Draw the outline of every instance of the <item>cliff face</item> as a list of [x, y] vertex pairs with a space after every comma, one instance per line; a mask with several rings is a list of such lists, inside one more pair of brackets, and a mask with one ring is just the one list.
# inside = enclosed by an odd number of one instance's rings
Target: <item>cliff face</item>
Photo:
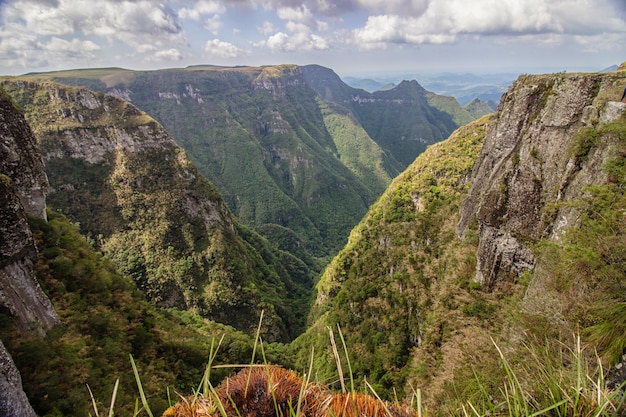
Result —
[[478, 220], [479, 234], [476, 280], [490, 289], [500, 282], [518, 278], [526, 271], [533, 270], [535, 258], [531, 250], [532, 244], [547, 236], [557, 240], [565, 227], [575, 225], [578, 213], [566, 203], [579, 197], [585, 186], [606, 182], [607, 175], [603, 169], [603, 161], [614, 151], [615, 139], [608, 135], [593, 140], [593, 132], [620, 118], [626, 110], [626, 104], [609, 100], [617, 100], [626, 80], [624, 73], [608, 74], [590, 74], [538, 76], [521, 76], [503, 98], [498, 109], [498, 118], [488, 133], [471, 177], [472, 187], [461, 207], [457, 233], [463, 234], [473, 219]]
[[36, 140], [23, 116], [14, 106], [10, 98], [2, 92], [0, 98], [0, 203], [2, 207], [0, 218], [0, 233], [2, 244], [0, 250], [0, 302], [22, 329], [31, 329], [42, 334], [58, 323], [58, 318], [50, 302], [39, 286], [33, 274], [33, 263], [38, 253], [27, 220], [26, 215], [45, 218], [45, 201], [48, 184], [42, 160], [37, 148]]
[[[475, 390], [472, 368], [494, 374], [500, 365], [494, 361], [493, 341], [507, 347], [512, 357], [524, 358], [520, 341], [534, 343], [532, 338], [570, 341], [572, 333], [582, 332], [604, 357], [622, 355], [623, 337], [608, 335], [600, 326], [613, 329], [612, 335], [625, 334], [617, 317], [624, 302], [623, 271], [624, 248], [623, 183], [626, 136], [626, 104], [617, 102], [626, 83], [626, 72], [605, 74], [560, 74], [520, 77], [501, 101], [497, 112], [457, 130], [449, 139], [430, 147], [391, 185], [352, 232], [347, 246], [333, 259], [319, 281], [317, 298], [311, 313], [314, 324], [301, 339], [304, 345], [312, 342], [320, 355], [317, 364], [331, 376], [332, 352], [325, 347], [321, 329], [341, 325], [349, 347], [358, 353], [351, 361], [353, 376], [375, 382], [377, 390], [396, 389], [400, 385], [427, 386], [431, 405], [461, 386]], [[581, 233], [587, 235], [581, 248]], [[303, 367], [308, 357], [302, 356]]]
[[1, 172], [11, 178], [11, 187], [18, 195], [26, 213], [30, 215], [45, 218], [46, 195], [48, 188], [48, 184], [42, 160], [38, 150], [36, 141], [22, 114], [15, 108], [12, 102], [2, 91], [0, 97], [0, 124], [2, 139], [0, 150], [0, 166]]
[[193, 166], [185, 153], [159, 123], [129, 103], [115, 97], [81, 88], [64, 86], [52, 83], [15, 82], [5, 83], [5, 87], [25, 110], [28, 119], [38, 138], [50, 180], [49, 204], [80, 224], [83, 233], [92, 237], [97, 245], [113, 260], [121, 271], [131, 276], [148, 297], [159, 306], [195, 310], [207, 317], [252, 333], [256, 327], [261, 310], [265, 310], [265, 337], [269, 340], [286, 340], [303, 326], [304, 314], [294, 312], [311, 286], [305, 265], [290, 260], [287, 267], [282, 262], [283, 253], [271, 254], [262, 239], [237, 224], [217, 190]]
[[[78, 85], [117, 96], [132, 103], [158, 120], [187, 153], [200, 172], [216, 185], [231, 210], [245, 224], [254, 227], [282, 249], [289, 249], [283, 242], [297, 237], [299, 250], [291, 252], [319, 271], [320, 266], [307, 261], [311, 257], [325, 258], [334, 254], [344, 245], [350, 230], [395, 177], [430, 144], [445, 139], [460, 122], [446, 110], [442, 110], [416, 82], [407, 82], [390, 91], [373, 94], [349, 87], [332, 70], [318, 66], [277, 65], [258, 67], [226, 67], [202, 66], [156, 71], [132, 71], [117, 69], [84, 70], [31, 75], [19, 78], [34, 80], [46, 79], [65, 84]], [[452, 112], [465, 112], [453, 98], [444, 106], [456, 105]]]
[[[24, 118], [4, 91], [0, 90], [0, 309], [9, 315], [22, 331], [43, 336], [46, 332], [59, 323], [59, 319], [48, 297], [44, 294], [33, 274], [33, 264], [37, 257], [37, 251], [32, 234], [27, 221], [27, 215], [45, 218], [45, 200], [48, 183], [34, 136]], [[34, 416], [35, 414], [22, 390], [21, 377], [5, 347], [0, 340], [0, 414], [9, 417]]]

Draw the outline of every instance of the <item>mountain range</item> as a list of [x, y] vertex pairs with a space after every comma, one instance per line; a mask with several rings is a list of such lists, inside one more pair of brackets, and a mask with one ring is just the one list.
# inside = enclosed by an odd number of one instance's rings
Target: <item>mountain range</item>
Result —
[[[618, 102], [626, 77], [623, 66], [611, 73], [520, 76], [500, 101], [497, 112], [455, 128], [476, 118], [453, 99], [429, 93], [413, 80], [373, 94], [346, 86], [331, 70], [317, 66], [283, 66], [258, 68], [197, 67], [146, 73], [106, 68], [2, 79], [2, 186], [4, 190], [0, 281], [3, 303], [0, 335], [21, 374], [28, 399], [38, 414], [87, 415], [89, 399], [82, 385], [88, 383], [102, 399], [124, 367], [124, 357], [131, 352], [147, 375], [146, 389], [155, 390], [169, 384], [189, 393], [201, 378], [208, 357], [220, 363], [241, 363], [256, 352], [255, 332], [262, 339], [263, 359], [297, 369], [314, 369], [317, 380], [332, 384], [342, 368], [357, 386], [370, 386], [387, 399], [419, 392], [428, 411], [461, 413], [458, 403], [486, 390], [495, 403], [505, 404], [496, 388], [503, 368], [496, 352], [506, 351], [509, 362], [519, 367], [539, 409], [549, 398], [528, 358], [529, 352], [566, 376], [574, 372], [572, 355], [563, 350], [576, 332], [593, 362], [593, 351], [606, 371], [602, 378], [611, 388], [624, 381], [624, 246], [626, 105]], [[277, 189], [297, 206], [292, 217], [237, 218], [240, 213], [269, 211], [269, 189]], [[132, 408], [132, 378], [122, 378], [121, 410]], [[165, 409], [164, 394], [155, 394], [155, 409]], [[347, 348], [342, 356], [333, 341], [339, 335]], [[243, 189], [263, 197], [245, 203]], [[6, 298], [20, 287], [28, 297]], [[362, 216], [348, 210], [360, 200]], [[269, 178], [267, 189], [250, 178]], [[15, 369], [4, 354], [3, 369]], [[212, 353], [221, 334], [220, 355]], [[332, 257], [318, 280], [315, 273]], [[228, 192], [228, 184], [244, 179]]]
[[[82, 70], [30, 75], [27, 80], [48, 80], [71, 85], [79, 85], [123, 98], [155, 118], [186, 151], [194, 165], [216, 186], [234, 215], [245, 224], [257, 230], [284, 249], [291, 250], [283, 243], [296, 241], [301, 254], [291, 252], [298, 257], [322, 258], [322, 264], [344, 245], [349, 231], [395, 176], [410, 164], [428, 145], [444, 139], [456, 128], [478, 116], [464, 109], [453, 99], [429, 93], [415, 82], [406, 82], [389, 91], [372, 94], [346, 85], [333, 71], [323, 67], [283, 65], [254, 68], [199, 66], [182, 69], [140, 72], [117, 69]], [[304, 259], [314, 270], [321, 268]]]

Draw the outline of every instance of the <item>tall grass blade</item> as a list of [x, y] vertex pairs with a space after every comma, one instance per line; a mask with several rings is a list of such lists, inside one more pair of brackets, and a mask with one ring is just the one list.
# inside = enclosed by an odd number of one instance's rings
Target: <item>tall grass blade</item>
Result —
[[[108, 417], [113, 417], [114, 415], [114, 407], [116, 399], [117, 392], [119, 387], [119, 379], [118, 377], [115, 384], [113, 389], [111, 401], [108, 414]], [[94, 397], [91, 389], [90, 388], [88, 384], [87, 383], [87, 388], [89, 392], [95, 414], [96, 417], [99, 417], [99, 413], [95, 398]]]
[[393, 417], [393, 415], [389, 409], [386, 404], [380, 397], [376, 391], [374, 389], [369, 383], [366, 379], [364, 382], [368, 388], [373, 394], [383, 407], [384, 408], [386, 413], [389, 417]]
[[130, 353], [130, 359], [134, 374], [139, 391], [143, 407], [148, 415], [151, 417], [155, 417], [154, 416], [150, 408], [142, 386], [137, 367], [133, 357]]
[[[256, 351], [258, 343], [260, 340], [260, 335], [262, 323], [264, 312], [264, 310], [262, 310], [260, 315], [259, 322], [257, 329], [254, 342], [252, 356], [250, 363], [251, 368], [254, 364], [256, 356]], [[251, 376], [252, 372], [250, 367], [250, 370], [246, 384], [246, 386], [244, 392], [244, 396], [247, 395], [247, 392], [250, 381]]]
[[346, 393], [346, 389], [341, 361], [335, 340], [334, 335], [332, 328], [328, 327], [330, 337], [331, 345], [336, 362], [342, 391], [342, 393]]
[[346, 360], [348, 366], [348, 370], [350, 379], [351, 387], [351, 392], [355, 391], [354, 379], [347, 347], [344, 337], [339, 324], [337, 322], [337, 327], [338, 331], [342, 344]]
[[92, 408], [93, 406], [94, 412], [96, 417], [99, 417], [98, 407], [97, 406], [96, 401], [90, 388], [88, 384], [87, 383], [87, 388], [89, 392], [92, 403]]
[[205, 398], [210, 394], [210, 373], [212, 368], [219, 349], [224, 339], [225, 335], [223, 333], [216, 347], [214, 338], [212, 339], [211, 344], [208, 361], [205, 370], [203, 377], [201, 382], [202, 388], [201, 392]]
[[108, 417], [113, 417], [114, 415], [114, 406], [119, 386], [120, 379], [118, 378], [115, 383], [112, 395], [110, 408], [109, 409]]

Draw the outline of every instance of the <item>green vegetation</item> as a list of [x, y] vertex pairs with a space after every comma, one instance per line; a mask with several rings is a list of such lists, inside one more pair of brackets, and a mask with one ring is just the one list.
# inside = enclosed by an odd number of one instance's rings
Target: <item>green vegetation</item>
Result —
[[[450, 139], [427, 149], [404, 174], [398, 177], [353, 231], [347, 246], [328, 266], [317, 287], [318, 295], [312, 311], [312, 326], [290, 346], [298, 356], [297, 364], [302, 367], [314, 347], [314, 367], [325, 381], [333, 381], [334, 363], [325, 329], [340, 324], [351, 352], [350, 363], [358, 387], [366, 380], [384, 397], [410, 395], [415, 386], [421, 388], [425, 408], [449, 415], [553, 415], [558, 416], [615, 415], [624, 399], [621, 392], [609, 384], [605, 370], [623, 360], [626, 344], [625, 309], [625, 236], [626, 126], [624, 119], [594, 128], [593, 132], [584, 127], [573, 139], [577, 157], [588, 156], [597, 151], [607, 156], [604, 167], [610, 181], [589, 187], [566, 206], [581, 213], [576, 227], [570, 227], [558, 242], [545, 239], [536, 244], [535, 253], [539, 260], [535, 277], [530, 274], [490, 292], [472, 280], [475, 274], [476, 226], [470, 227], [462, 241], [454, 237], [458, 206], [469, 186], [464, 180], [472, 167], [491, 117], [487, 117], [457, 131]], [[539, 285], [541, 307], [554, 312], [552, 316], [536, 309], [524, 297], [529, 285]], [[579, 146], [582, 138], [595, 137], [593, 146]], [[572, 335], [579, 332], [581, 341], [572, 343]], [[555, 214], [559, 207], [550, 204], [549, 210]]]
[[[588, 143], [587, 138], [581, 141], [580, 137], [594, 138], [594, 142], [615, 143], [615, 157], [606, 160], [604, 167], [609, 179], [607, 183], [588, 187], [580, 198], [568, 204], [581, 212], [578, 227], [568, 229], [562, 243], [557, 244], [546, 241], [540, 244], [538, 251], [541, 255], [542, 266], [546, 268], [550, 277], [549, 284], [552, 289], [568, 295], [562, 302], [568, 307], [569, 319], [580, 326], [584, 340], [592, 344], [607, 363], [616, 363], [626, 350], [626, 299], [626, 224], [624, 217], [626, 206], [626, 120], [622, 117], [619, 121], [600, 127], [592, 134], [586, 127], [575, 138], [575, 145], [581, 142]], [[588, 154], [587, 146], [578, 146], [582, 151], [574, 155], [579, 158]]]
[[[432, 93], [428, 93], [426, 96], [430, 105], [450, 115], [455, 123], [459, 126], [465, 125], [476, 119], [481, 117], [486, 114], [491, 113], [491, 111], [484, 112], [480, 115], [480, 111], [475, 111], [476, 115], [472, 114], [467, 110], [459, 105], [458, 101], [454, 97], [444, 96]], [[471, 107], [475, 109], [477, 109], [473, 106]]]
[[330, 379], [335, 371], [324, 328], [338, 323], [345, 332], [347, 345], [356, 353], [351, 363], [355, 379], [361, 383], [366, 378], [382, 396], [391, 396], [393, 391], [406, 394], [411, 391], [402, 391], [413, 369], [408, 363], [411, 351], [428, 342], [427, 338], [440, 336], [429, 335], [426, 329], [437, 326], [427, 312], [433, 308], [432, 301], [442, 291], [450, 291], [453, 287], [445, 288], [446, 271], [472, 261], [468, 253], [473, 245], [454, 239], [455, 216], [462, 196], [468, 186], [463, 180], [471, 171], [482, 142], [489, 119], [484, 118], [455, 132], [449, 140], [432, 146], [404, 172], [372, 207], [364, 219], [353, 231], [347, 245], [327, 268], [318, 285], [318, 300], [313, 308], [312, 317], [316, 320], [306, 333], [292, 344], [296, 350], [300, 349], [300, 366], [304, 366], [306, 346], [312, 345], [317, 355], [314, 366], [322, 377]]
[[[360, 218], [381, 189], [373, 189], [361, 182], [338, 160], [334, 143], [324, 127], [323, 118], [312, 90], [305, 85], [289, 81], [295, 76], [291, 67], [285, 67], [286, 74], [278, 78], [278, 68], [241, 72], [202, 71], [176, 74], [154, 80], [157, 74], [145, 73], [137, 76], [129, 88], [134, 91], [133, 102], [156, 117], [187, 151], [195, 165], [217, 186], [233, 213], [245, 224], [255, 227], [274, 224], [291, 229], [298, 235], [303, 246], [312, 256], [325, 257], [337, 251], [343, 244], [356, 219]], [[154, 86], [156, 81], [163, 92], [174, 94], [181, 99], [155, 97]], [[186, 92], [190, 85], [198, 95], [195, 99]], [[229, 97], [228, 101], [215, 100], [224, 95]]]
[[463, 107], [466, 112], [472, 117], [472, 120], [481, 117], [485, 115], [496, 111], [498, 103], [491, 101], [485, 101], [475, 98], [469, 102]]
[[[235, 221], [212, 185], [203, 178], [173, 141], [141, 142], [143, 129], [161, 135], [160, 126], [134, 107], [100, 95], [110, 109], [106, 115], [78, 114], [72, 104], [59, 99], [58, 85], [31, 86], [15, 95], [39, 134], [52, 186], [51, 204], [78, 221], [87, 239], [61, 214], [49, 212], [49, 222], [31, 220], [40, 253], [36, 273], [64, 323], [42, 340], [19, 333], [4, 313], [0, 317], [0, 335], [21, 370], [25, 388], [40, 415], [85, 415], [89, 407], [89, 386], [98, 401], [116, 396], [116, 410], [130, 415], [138, 391], [127, 360], [130, 353], [143, 404], [157, 415], [169, 405], [167, 387], [183, 394], [197, 393], [198, 380], [206, 391], [227, 372], [207, 364], [243, 364], [260, 349], [264, 361], [312, 371], [317, 382], [339, 389], [349, 377], [355, 390], [404, 399], [420, 393], [419, 414], [471, 416], [610, 416], [624, 414], [624, 393], [607, 370], [623, 360], [626, 349], [626, 250], [624, 214], [626, 210], [626, 119], [581, 128], [573, 138], [569, 153], [580, 167], [601, 155], [607, 177], [582, 191], [576, 200], [546, 204], [546, 227], [563, 208], [576, 214], [576, 227], [570, 227], [556, 240], [531, 240], [538, 261], [535, 270], [488, 289], [475, 282], [478, 225], [476, 220], [461, 239], [456, 234], [459, 206], [470, 185], [468, 180], [493, 116], [486, 116], [454, 132], [450, 139], [429, 147], [392, 183], [352, 231], [347, 246], [329, 263], [318, 284], [307, 331], [289, 345], [257, 341], [288, 341], [304, 330], [314, 272], [321, 267], [325, 253], [315, 242], [339, 241], [352, 209], [338, 210], [340, 200], [366, 202], [388, 178], [383, 153], [357, 119], [373, 109], [361, 103], [361, 114], [334, 103], [307, 100], [309, 87], [290, 88], [298, 79], [298, 66], [228, 71], [228, 79], [239, 88], [259, 84], [231, 108], [220, 102], [212, 120], [217, 131], [229, 140], [215, 147], [230, 163], [213, 162], [220, 173], [246, 170], [266, 180], [267, 189], [247, 179], [237, 185], [231, 204], [260, 221], [255, 232]], [[83, 155], [71, 138], [81, 129], [104, 141], [115, 114], [122, 117], [116, 134], [134, 136], [139, 150], [121, 152], [118, 145], [96, 157]], [[196, 111], [186, 79], [177, 72], [172, 81], [183, 95], [157, 110]], [[530, 105], [542, 110], [555, 86], [546, 80], [532, 96]], [[250, 204], [237, 200], [245, 191], [271, 200], [275, 186], [290, 198]], [[412, 83], [402, 83], [402, 101], [418, 100], [422, 92]], [[315, 217], [297, 218], [301, 212], [325, 217], [306, 238], [297, 229], [307, 230]], [[84, 90], [67, 88], [65, 95], [90, 101]], [[224, 85], [208, 77], [203, 85], [215, 93]], [[332, 331], [340, 328], [344, 351], [340, 354]], [[396, 103], [376, 115], [390, 122]], [[499, 191], [512, 196], [515, 190], [504, 180]], [[150, 77], [140, 74], [125, 81], [149, 83]], [[316, 171], [317, 155], [333, 155]], [[519, 151], [511, 157], [515, 169], [521, 169]], [[312, 184], [308, 174], [318, 175], [333, 173]], [[225, 335], [217, 354], [212, 341]], [[541, 148], [530, 148], [531, 158], [539, 158]], [[261, 162], [250, 156], [255, 152], [265, 155]], [[59, 132], [51, 119], [61, 117]], [[246, 157], [231, 156], [240, 147]], [[206, 318], [234, 325], [242, 332]], [[167, 78], [174, 74], [164, 70], [157, 75]], [[261, 140], [249, 133], [259, 128]], [[308, 202], [303, 207], [293, 195]], [[277, 218], [272, 209], [282, 207]]]
[[[331, 70], [317, 66], [279, 65], [275, 66], [230, 68], [213, 66], [199, 66], [183, 69], [137, 72], [117, 68], [65, 71], [24, 76], [20, 79], [53, 81], [131, 96], [132, 103], [156, 118], [187, 152], [192, 162], [218, 189], [237, 218], [250, 227], [262, 230], [264, 225], [279, 225], [295, 232], [308, 257], [316, 257], [321, 265], [343, 247], [350, 231], [393, 178], [430, 144], [446, 138], [452, 130], [469, 119], [459, 119], [452, 113], [464, 111], [458, 104], [439, 109], [438, 104], [447, 100], [436, 95], [432, 107], [418, 83], [404, 83], [398, 88], [369, 97], [366, 101], [352, 103], [354, 94], [362, 91], [349, 88]], [[41, 103], [48, 101], [48, 93], [40, 92]]]
[[[30, 221], [40, 254], [35, 266], [36, 276], [51, 300], [63, 324], [52, 330], [45, 339], [19, 332], [4, 313], [0, 314], [0, 336], [20, 370], [25, 390], [37, 413], [42, 416], [88, 416], [90, 400], [87, 383], [97, 399], [109, 399], [116, 379], [120, 379], [116, 404], [119, 415], [132, 415], [137, 391], [128, 360], [129, 353], [134, 356], [143, 375], [144, 388], [149, 395], [152, 409], [161, 413], [167, 406], [167, 391], [190, 392], [201, 378], [209, 356], [211, 339], [225, 337], [214, 363], [247, 363], [251, 356], [253, 341], [250, 337], [230, 327], [205, 320], [192, 313], [173, 310], [157, 310], [129, 279], [119, 274], [111, 263], [93, 250], [75, 226], [59, 213], [48, 211], [48, 223], [37, 218]], [[266, 354], [270, 360], [284, 364], [280, 345], [266, 345]], [[215, 370], [214, 382], [224, 377], [226, 370]]]
[[263, 337], [269, 341], [289, 341], [304, 330], [312, 285], [313, 274], [310, 268], [320, 266], [314, 262], [307, 264], [288, 253], [272, 248], [267, 241], [235, 221], [215, 188], [193, 166], [186, 155], [154, 120], [128, 103], [112, 97], [82, 89], [50, 83], [4, 84], [22, 106], [39, 141], [52, 191], [49, 200], [50, 206], [66, 214], [79, 224], [83, 233], [114, 262], [119, 271], [131, 277], [152, 302], [161, 307], [191, 310], [203, 316], [235, 327], [252, 335], [261, 312], [265, 310]]
[[455, 117], [456, 110], [463, 114], [463, 110], [453, 98], [454, 103], [440, 97], [430, 95], [415, 81], [403, 81], [397, 86], [390, 90], [376, 92], [366, 99], [353, 102], [352, 107], [353, 111], [365, 130], [385, 151], [389, 153], [404, 166], [408, 166], [414, 161], [415, 157], [425, 151], [427, 146], [447, 138], [450, 133], [461, 124], [456, 123]]
[[385, 159], [383, 150], [373, 141], [350, 114], [343, 115], [338, 112], [333, 112], [330, 107], [320, 103], [324, 116], [324, 122], [329, 133], [333, 139], [340, 159], [355, 175], [363, 184], [367, 184], [376, 194], [381, 194], [399, 172], [389, 171], [382, 165]]

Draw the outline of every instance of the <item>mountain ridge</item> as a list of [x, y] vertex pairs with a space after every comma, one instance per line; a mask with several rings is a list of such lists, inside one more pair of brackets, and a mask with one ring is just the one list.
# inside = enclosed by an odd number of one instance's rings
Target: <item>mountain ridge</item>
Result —
[[[277, 65], [260, 67], [226, 67], [202, 66], [154, 71], [132, 71], [121, 69], [99, 69], [38, 74], [27, 79], [48, 78], [62, 83], [82, 85], [98, 91], [109, 92], [133, 103], [158, 119], [187, 152], [194, 164], [218, 187], [234, 214], [251, 228], [274, 224], [293, 230], [300, 238], [301, 244], [316, 257], [326, 257], [341, 247], [354, 223], [390, 182], [427, 144], [444, 138], [458, 125], [451, 121], [429, 128], [437, 117], [450, 118], [446, 113], [434, 112], [430, 104], [421, 99], [388, 111], [376, 107], [394, 103], [390, 92], [376, 103], [340, 103], [325, 98], [324, 90], [347, 97], [356, 91], [343, 83], [332, 70], [318, 66]], [[346, 153], [338, 153], [333, 135], [350, 139], [369, 151], [366, 159], [377, 161], [374, 168], [365, 160], [342, 161]], [[321, 121], [336, 111], [341, 119], [348, 112], [353, 122], [335, 123], [332, 136]], [[320, 94], [322, 101], [314, 99], [313, 89]], [[382, 138], [376, 137], [387, 130], [391, 133]], [[431, 112], [427, 118], [418, 115], [425, 111]], [[387, 129], [376, 125], [386, 123]], [[360, 90], [362, 96], [370, 93]]]
[[[45, 161], [51, 189], [48, 199], [51, 207], [62, 211], [80, 224], [83, 232], [92, 238], [101, 250], [114, 260], [119, 270], [131, 276], [151, 301], [162, 307], [197, 310], [203, 315], [250, 333], [256, 330], [261, 310], [265, 309], [265, 337], [269, 340], [287, 340], [297, 334], [303, 324], [303, 311], [297, 298], [306, 298], [311, 283], [306, 267], [279, 251], [272, 253], [267, 242], [238, 223], [232, 216], [218, 192], [192, 165], [185, 153], [156, 121], [129, 103], [112, 96], [84, 89], [47, 82], [42, 84], [7, 81], [2, 85], [24, 109], [36, 135]], [[240, 314], [228, 313], [234, 309]]]
[[[391, 183], [351, 233], [347, 244], [328, 266], [317, 286], [317, 295], [306, 332], [288, 346], [271, 344], [278, 359], [301, 369], [313, 369], [320, 380], [336, 380], [337, 363], [345, 362], [329, 343], [328, 329], [341, 331], [351, 363], [344, 367], [359, 387], [366, 380], [382, 397], [409, 396], [418, 386], [427, 411], [457, 412], [485, 391], [494, 409], [509, 400], [501, 386], [502, 369], [520, 369], [521, 383], [530, 390], [532, 411], [554, 405], [554, 393], [540, 384], [546, 369], [555, 369], [559, 377], [575, 371], [575, 351], [567, 351], [574, 332], [585, 351], [579, 361], [600, 364], [589, 375], [618, 387], [623, 381], [624, 354], [624, 275], [626, 190], [626, 104], [618, 102], [626, 79], [626, 71], [603, 74], [556, 74], [520, 77], [500, 102], [497, 112], [457, 129], [448, 139], [431, 146]], [[213, 224], [215, 207], [187, 227], [180, 223], [182, 213], [199, 214], [202, 199], [217, 192], [212, 186], [193, 190], [193, 180], [203, 181], [184, 154], [155, 121], [129, 103], [88, 90], [52, 84], [41, 86], [16, 79], [4, 82], [32, 120], [47, 161], [59, 162], [50, 181], [54, 193], [67, 192], [78, 203], [92, 192], [113, 216], [107, 220], [116, 231], [116, 221], [128, 220], [131, 231], [147, 224], [148, 232], [113, 241], [111, 255], [123, 255], [126, 275], [143, 274], [139, 243], [163, 235], [168, 249], [148, 245], [144, 256], [153, 252], [167, 260], [160, 273], [188, 274], [202, 253], [171, 259], [179, 245], [217, 250], [217, 257], [245, 251], [245, 258], [233, 258], [211, 271], [223, 278], [238, 268], [264, 277], [221, 294], [228, 301], [241, 290], [254, 292], [264, 280], [269, 299], [252, 298], [270, 307], [269, 325], [261, 329], [266, 338], [280, 340], [282, 312], [274, 294], [294, 291], [310, 277], [297, 259], [276, 251], [266, 240], [232, 220], [211, 240], [195, 234]], [[73, 237], [79, 232], [57, 213], [49, 221], [30, 219], [43, 249], [38, 266], [43, 281], [58, 298], [74, 330], [82, 330], [87, 352], [98, 358], [130, 348], [156, 355], [153, 337], [164, 338], [164, 330], [150, 333], [159, 314], [126, 310], [120, 320], [94, 300], [127, 305], [129, 284], [113, 271], [97, 274], [101, 260], [94, 261], [86, 240]], [[50, 339], [12, 345], [19, 366], [45, 386], [68, 411], [75, 405], [62, 373], [38, 373], [32, 365], [83, 358], [54, 334]], [[299, 70], [295, 66], [268, 67], [257, 87], [276, 97], [292, 95], [297, 76], [283, 84], [275, 74]], [[316, 121], [330, 127], [348, 123], [350, 132], [361, 136], [354, 114], [327, 101]], [[198, 365], [194, 375], [199, 377], [208, 347], [188, 349], [173, 343], [158, 348]], [[282, 114], [256, 126], [278, 135], [289, 129]], [[89, 117], [89, 112], [106, 107], [120, 124], [117, 128]], [[322, 135], [314, 145], [342, 154], [341, 140]], [[298, 236], [267, 224], [286, 246], [298, 247]], [[104, 161], [114, 166], [110, 185], [93, 187], [107, 168]], [[197, 103], [205, 98], [183, 83], [181, 94]], [[249, 348], [247, 341], [236, 339], [228, 349], [228, 354]], [[180, 321], [202, 327], [190, 314], [172, 313]], [[130, 333], [106, 332], [129, 320]], [[70, 298], [89, 314], [70, 314]], [[117, 193], [123, 198], [113, 211], [105, 204]], [[545, 366], [536, 375], [528, 354]], [[244, 327], [251, 334], [256, 304]], [[112, 337], [129, 338], [112, 351]], [[420, 88], [408, 83], [402, 87], [419, 94]], [[278, 161], [290, 158], [274, 149]], [[162, 364], [156, 366], [157, 379], [163, 376]], [[46, 399], [36, 393], [40, 410]], [[322, 129], [310, 120], [310, 132]], [[242, 124], [233, 117], [223, 123]], [[301, 282], [280, 280], [300, 276]], [[281, 265], [292, 272], [281, 276]], [[306, 106], [289, 115], [303, 114]], [[498, 357], [506, 351], [504, 366]], [[197, 193], [198, 201], [186, 198]], [[2, 319], [0, 330], [8, 328]]]
[[[367, 380], [380, 394], [391, 395], [403, 386], [406, 394], [416, 387], [427, 386], [429, 393], [423, 400], [432, 406], [450, 401], [456, 386], [475, 388], [477, 374], [491, 382], [499, 371], [493, 344], [504, 348], [514, 363], [524, 364], [524, 343], [541, 348], [543, 337], [566, 345], [577, 330], [589, 346], [598, 348], [607, 369], [615, 370], [623, 360], [622, 316], [623, 288], [620, 284], [624, 226], [622, 214], [624, 145], [626, 140], [625, 103], [618, 103], [626, 78], [625, 72], [608, 73], [554, 74], [520, 77], [501, 100], [497, 112], [458, 129], [449, 139], [432, 146], [395, 180], [351, 233], [348, 244], [330, 263], [317, 285], [317, 297], [311, 312], [309, 330], [292, 344], [316, 347], [315, 367], [326, 378], [335, 371], [327, 336], [320, 329], [341, 327], [347, 344], [356, 352], [350, 359], [351, 372], [357, 381]], [[615, 257], [606, 253], [605, 238], [615, 244]], [[583, 278], [567, 264], [577, 264], [586, 272]], [[472, 151], [463, 148], [464, 140], [473, 143]], [[300, 367], [305, 365], [304, 349], [299, 360]], [[433, 156], [437, 151], [446, 156], [440, 160]]]

